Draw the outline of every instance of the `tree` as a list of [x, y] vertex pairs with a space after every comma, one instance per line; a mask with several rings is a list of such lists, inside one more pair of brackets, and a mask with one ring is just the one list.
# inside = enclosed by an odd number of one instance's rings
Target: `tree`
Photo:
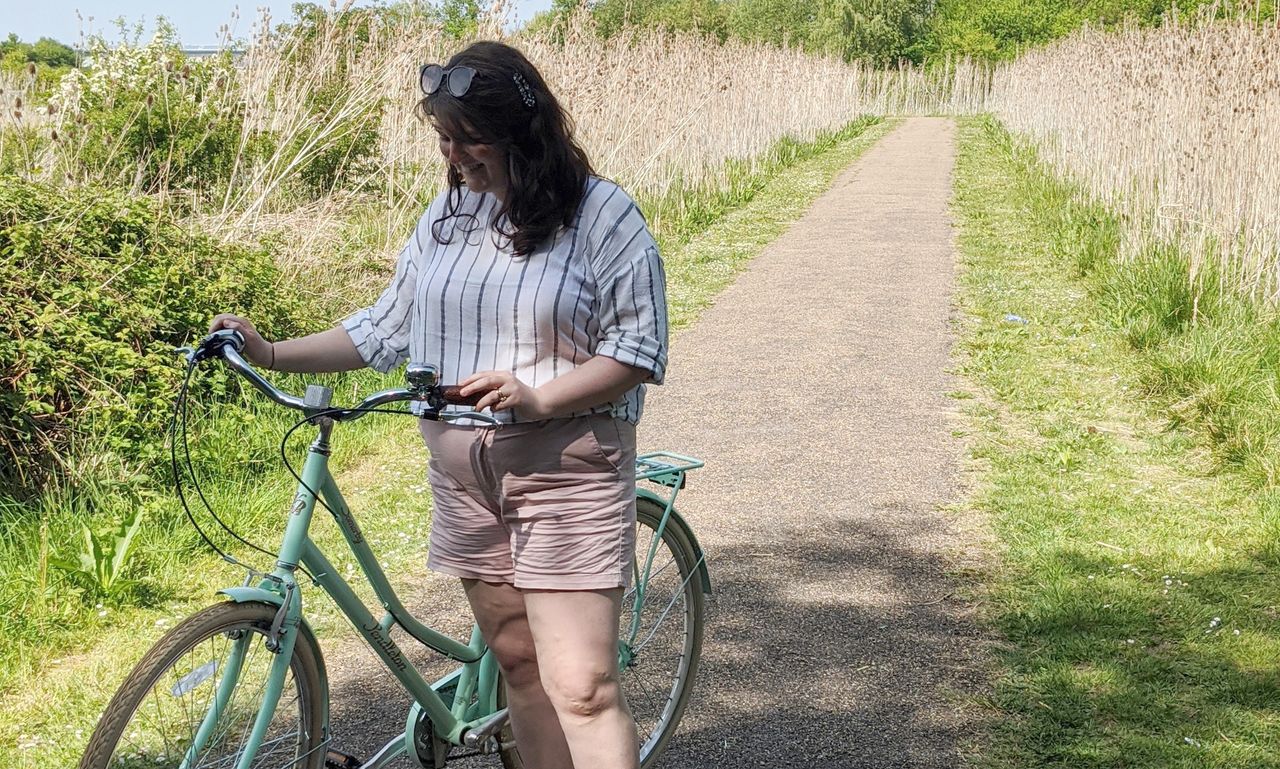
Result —
[[728, 18], [729, 31], [732, 36], [748, 40], [761, 41], [777, 45], [786, 43], [805, 45], [811, 41], [818, 18], [818, 4], [785, 0], [738, 0], [731, 3]]
[[[724, 0], [599, 0], [588, 4], [601, 34], [607, 37], [625, 26], [660, 27], [677, 31], [694, 31], [713, 35], [722, 40], [726, 37], [726, 17]], [[578, 4], [572, 0], [557, 0], [554, 7], [570, 13]]]
[[478, 0], [442, 0], [437, 12], [437, 16], [446, 34], [455, 39], [461, 39], [474, 35], [479, 26], [479, 21], [484, 9]]
[[36, 43], [31, 46], [28, 55], [28, 60], [53, 67], [72, 66], [76, 65], [76, 54], [72, 48], [48, 37], [41, 37]]
[[861, 59], [880, 65], [890, 65], [904, 59], [919, 60], [918, 42], [927, 27], [932, 5], [932, 0], [824, 0], [819, 6], [809, 42], [812, 49], [848, 60]]

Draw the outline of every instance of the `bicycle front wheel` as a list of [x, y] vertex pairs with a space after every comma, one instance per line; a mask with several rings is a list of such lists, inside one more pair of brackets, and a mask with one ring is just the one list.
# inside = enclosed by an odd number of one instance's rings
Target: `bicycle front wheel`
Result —
[[[122, 684], [95, 728], [79, 769], [166, 769], [231, 769], [239, 765], [256, 718], [275, 655], [264, 646], [277, 607], [264, 603], [222, 603], [204, 609], [178, 625], [151, 648]], [[327, 699], [321, 661], [314, 637], [304, 625], [299, 630], [281, 698], [251, 766], [261, 768], [321, 769], [324, 760], [323, 729]]]
[[[695, 549], [686, 531], [672, 520], [659, 532], [664, 506], [642, 497], [637, 502], [636, 553], [632, 587], [623, 596], [620, 624], [620, 672], [624, 694], [637, 726], [642, 768], [652, 764], [670, 741], [691, 696], [702, 643], [704, 619], [704, 598]], [[647, 563], [649, 576], [644, 582]], [[650, 563], [649, 551], [655, 551]]]

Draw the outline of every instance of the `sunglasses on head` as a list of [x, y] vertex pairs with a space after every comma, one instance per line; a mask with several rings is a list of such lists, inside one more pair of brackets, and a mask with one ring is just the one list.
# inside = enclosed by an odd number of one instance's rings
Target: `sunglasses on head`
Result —
[[474, 68], [461, 65], [446, 69], [437, 64], [428, 64], [422, 66], [420, 70], [420, 86], [423, 93], [428, 96], [435, 94], [443, 87], [455, 98], [459, 98], [467, 93], [477, 73]]

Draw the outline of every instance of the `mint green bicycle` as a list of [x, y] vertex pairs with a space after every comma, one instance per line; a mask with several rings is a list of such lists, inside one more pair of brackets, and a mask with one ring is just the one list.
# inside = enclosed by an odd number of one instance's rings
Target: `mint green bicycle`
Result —
[[[233, 331], [215, 332], [187, 353], [188, 376], [201, 361], [219, 358], [275, 403], [301, 411], [316, 433], [302, 471], [272, 572], [252, 573], [244, 585], [219, 591], [228, 598], [180, 622], [147, 652], [114, 695], [91, 737], [80, 769], [173, 768], [181, 769], [378, 768], [404, 756], [425, 769], [439, 769], [458, 755], [496, 754], [507, 769], [523, 767], [509, 725], [501, 673], [476, 627], [465, 644], [416, 621], [395, 594], [327, 467], [334, 427], [405, 400], [427, 404], [423, 418], [451, 418], [441, 410], [450, 403], [467, 404], [454, 388], [441, 387], [431, 367], [409, 367], [406, 387], [374, 393], [354, 408], [330, 408], [330, 389], [311, 385], [304, 399], [284, 393], [265, 380], [239, 355], [244, 341]], [[636, 549], [633, 586], [624, 597], [619, 636], [619, 661], [627, 700], [637, 721], [643, 767], [650, 765], [668, 744], [689, 701], [699, 659], [709, 578], [704, 556], [689, 526], [673, 506], [688, 472], [702, 466], [701, 460], [658, 452], [637, 458], [637, 479], [650, 483], [638, 488]], [[401, 734], [364, 762], [337, 751], [330, 739], [328, 682], [318, 641], [303, 614], [302, 586], [308, 580], [330, 596], [413, 699]], [[317, 504], [330, 511], [384, 610], [380, 619], [362, 602], [307, 533]], [[389, 633], [395, 626], [461, 666], [429, 685]], [[185, 414], [185, 385], [174, 414]], [[459, 416], [492, 421], [487, 415], [468, 412]]]

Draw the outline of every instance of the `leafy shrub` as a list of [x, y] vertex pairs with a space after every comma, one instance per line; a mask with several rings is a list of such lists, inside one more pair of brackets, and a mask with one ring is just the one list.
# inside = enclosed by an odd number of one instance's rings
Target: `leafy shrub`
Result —
[[155, 37], [147, 45], [127, 44], [109, 46], [100, 38], [92, 38], [84, 68], [68, 72], [51, 104], [61, 120], [58, 126], [63, 146], [75, 150], [61, 154], [66, 167], [59, 169], [65, 176], [86, 181], [100, 181], [152, 192], [173, 188], [209, 189], [229, 179], [241, 150], [243, 108], [229, 88], [235, 75], [229, 53], [203, 59], [187, 60], [171, 27], [160, 21]]
[[307, 104], [317, 126], [333, 126], [326, 129], [334, 138], [321, 143], [319, 151], [307, 152], [307, 146], [315, 143], [317, 131], [310, 131], [298, 136], [284, 154], [309, 158], [298, 171], [298, 179], [305, 193], [313, 197], [319, 197], [337, 187], [351, 187], [353, 181], [366, 177], [374, 170], [379, 149], [379, 129], [382, 105], [374, 104], [370, 110], [361, 111], [343, 120], [334, 122], [330, 116], [338, 113], [349, 96], [350, 85], [345, 81], [331, 83], [316, 90]]
[[278, 272], [268, 252], [220, 244], [166, 219], [155, 202], [109, 189], [91, 187], [62, 189], [0, 176], [0, 290], [7, 299], [0, 307], [0, 491], [12, 493], [33, 489], [41, 477], [36, 468], [54, 459], [78, 438], [92, 438], [95, 446], [144, 464], [161, 456], [164, 425], [181, 370], [172, 349], [199, 336], [217, 311], [248, 312], [268, 336], [297, 333], [301, 315], [299, 301], [277, 286]]
[[[722, 41], [728, 38], [769, 43], [773, 45], [797, 45], [807, 50], [839, 57], [847, 61], [858, 59], [884, 65], [915, 57], [914, 49], [925, 28], [934, 3], [927, 0], [822, 0], [802, 3], [789, 0], [600, 0], [589, 5], [600, 32], [607, 37], [628, 25], [663, 27], [678, 31], [698, 31]], [[578, 7], [574, 0], [554, 0], [551, 10], [533, 25], [533, 29], [560, 23]]]
[[[277, 152], [279, 157], [296, 159], [296, 187], [306, 197], [320, 197], [336, 188], [353, 188], [375, 170], [378, 159], [383, 104], [381, 99], [372, 97], [362, 77], [351, 72], [351, 65], [360, 58], [376, 36], [374, 28], [397, 13], [388, 9], [361, 9], [335, 16], [324, 12], [319, 6], [295, 6], [296, 21], [277, 30], [278, 39], [285, 52], [282, 57], [285, 68], [305, 72], [305, 76], [285, 79], [312, 80], [301, 99], [307, 116], [302, 129]], [[327, 51], [340, 46], [345, 55], [336, 59]]]

